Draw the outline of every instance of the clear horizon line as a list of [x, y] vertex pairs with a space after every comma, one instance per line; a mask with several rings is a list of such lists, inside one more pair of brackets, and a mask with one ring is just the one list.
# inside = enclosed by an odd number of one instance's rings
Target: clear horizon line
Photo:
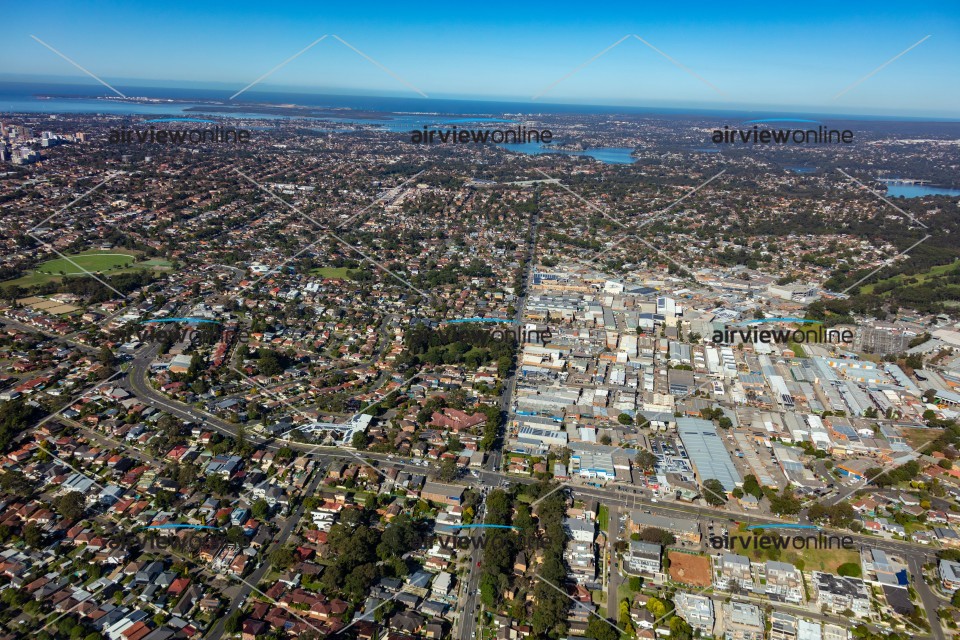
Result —
[[[321, 96], [389, 99], [420, 101], [426, 106], [440, 100], [456, 101], [525, 104], [536, 108], [528, 113], [539, 113], [552, 106], [621, 109], [667, 110], [688, 113], [700, 111], [727, 111], [737, 113], [763, 112], [784, 115], [811, 115], [877, 119], [888, 118], [960, 122], [960, 113], [949, 115], [935, 111], [899, 110], [895, 113], [884, 113], [894, 109], [883, 107], [844, 107], [852, 111], [837, 111], [835, 106], [825, 104], [808, 106], [694, 101], [678, 99], [675, 106], [659, 100], [655, 103], [635, 104], [586, 102], [590, 98], [558, 97], [547, 103], [535, 102], [524, 96], [508, 96], [453, 94], [442, 95], [434, 93], [432, 98], [413, 97], [388, 90], [331, 87], [325, 88], [296, 85], [278, 85], [260, 84], [261, 91], [251, 90], [248, 94], [287, 93]], [[7, 83], [100, 86], [86, 79], [55, 75], [38, 77], [25, 74], [0, 73], [0, 85]], [[210, 86], [200, 81], [153, 80], [144, 78], [121, 78], [128, 88], [189, 90], [200, 89]], [[222, 85], [225, 94], [233, 90], [233, 83], [219, 81], [211, 84]], [[207, 91], [219, 91], [221, 87], [214, 87]], [[114, 95], [113, 99], [119, 102], [124, 101]], [[167, 98], [184, 101], [189, 98]], [[143, 96], [128, 96], [128, 100]], [[216, 100], [208, 97], [196, 100]], [[138, 82], [148, 84], [136, 86]], [[114, 84], [121, 84], [115, 78]]]

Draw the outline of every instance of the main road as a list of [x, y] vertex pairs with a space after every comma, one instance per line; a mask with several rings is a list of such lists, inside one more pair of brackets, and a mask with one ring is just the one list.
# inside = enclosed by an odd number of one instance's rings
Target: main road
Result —
[[621, 578], [618, 566], [619, 562], [616, 550], [616, 543], [620, 535], [620, 514], [618, 505], [608, 503], [608, 514], [605, 550], [607, 559], [605, 569], [608, 573], [607, 584], [608, 591], [607, 596], [607, 618], [614, 620], [619, 620], [619, 587], [621, 583]]
[[[466, 592], [460, 594], [459, 603], [459, 616], [458, 623], [460, 632], [454, 636], [460, 640], [470, 640], [474, 635], [477, 622], [477, 613], [479, 598], [478, 592], [481, 572], [477, 569], [482, 557], [482, 544], [476, 543], [471, 545], [471, 549], [468, 561], [469, 565], [466, 577], [462, 584]], [[482, 498], [475, 517], [475, 522], [483, 522], [484, 503]], [[475, 542], [484, 538], [471, 536], [471, 541]]]
[[[500, 410], [503, 417], [495, 443], [484, 466], [487, 470], [495, 472], [501, 470], [503, 446], [507, 435], [506, 431], [512, 409], [512, 401], [518, 379], [518, 373], [522, 365], [519, 358], [522, 354], [522, 342], [516, 363], [504, 381], [500, 405]], [[522, 325], [524, 313], [528, 297], [528, 290], [536, 265], [536, 247], [539, 222], [538, 212], [531, 213], [530, 229], [527, 241], [527, 249], [524, 273], [522, 277], [519, 295], [515, 309], [514, 323], [519, 327]], [[534, 196], [539, 198], [539, 193]]]
[[[222, 434], [235, 437], [237, 433], [236, 426], [218, 417], [175, 400], [169, 398], [153, 388], [147, 378], [150, 365], [155, 358], [159, 350], [159, 345], [154, 344], [142, 347], [135, 352], [131, 365], [127, 371], [127, 377], [121, 384], [134, 394], [137, 398], [155, 407], [160, 408], [185, 421], [192, 422], [201, 421]], [[265, 440], [255, 435], [250, 435], [250, 440], [255, 444], [264, 444]]]
[[[711, 518], [727, 518], [739, 521], [748, 520], [756, 524], [784, 524], [792, 521], [766, 516], [752, 515], [689, 504], [656, 502], [638, 495], [625, 493], [616, 489], [580, 485], [570, 482], [566, 487], [577, 494], [596, 498], [609, 505], [630, 507], [635, 504], [660, 515], [677, 515], [694, 519]], [[187, 421], [202, 421], [208, 426], [231, 437], [236, 435], [236, 426], [213, 415], [167, 397], [151, 387], [146, 378], [146, 372], [156, 353], [156, 345], [137, 351], [125, 384], [138, 398]], [[248, 432], [247, 436], [251, 443], [273, 449], [285, 446], [309, 455], [321, 457], [356, 455], [365, 459], [424, 471], [422, 467], [400, 460], [392, 460], [393, 456], [368, 452], [352, 454], [346, 453], [343, 447], [322, 446], [282, 439], [270, 440]], [[848, 536], [859, 544], [923, 557], [931, 555], [934, 550], [927, 546], [916, 543], [883, 539], [842, 530], [823, 528], [825, 533]], [[466, 478], [468, 484], [497, 484], [505, 480], [527, 484], [537, 483], [536, 479], [508, 474], [489, 468], [488, 464], [484, 469], [478, 471], [478, 479]]]
[[[579, 485], [571, 483], [566, 487], [579, 496], [597, 498], [610, 507], [629, 508], [639, 506], [657, 515], [686, 517], [696, 520], [725, 518], [739, 521], [746, 520], [756, 524], [783, 524], [791, 521], [766, 516], [752, 515], [689, 504], [654, 502], [634, 494], [630, 495], [615, 489]], [[221, 433], [230, 436], [236, 436], [236, 426], [206, 412], [168, 398], [151, 387], [146, 377], [150, 363], [156, 355], [157, 346], [149, 346], [137, 351], [125, 384], [139, 399], [187, 421], [200, 421]], [[877, 538], [841, 530], [823, 528], [824, 532], [849, 537], [855, 544], [882, 549], [902, 555], [917, 578], [916, 587], [924, 607], [928, 609], [935, 639], [944, 640], [936, 615], [937, 601], [918, 570], [934, 553], [935, 549], [915, 543]], [[468, 484], [495, 485], [507, 481], [529, 484], [538, 482], [531, 478], [513, 476], [499, 471], [503, 439], [502, 433], [496, 447], [475, 480], [467, 479]], [[326, 458], [333, 456], [346, 457], [342, 448], [321, 446], [288, 440], [269, 440], [254, 434], [247, 434], [251, 443], [273, 449], [285, 446], [311, 456]], [[479, 553], [475, 549], [471, 557], [471, 570], [467, 584], [466, 607], [462, 623], [460, 639], [467, 640], [473, 632], [475, 623], [476, 589], [480, 574], [474, 570]], [[364, 452], [361, 456], [375, 466], [378, 462], [423, 471], [422, 467], [399, 460], [391, 460], [387, 455]], [[515, 381], [515, 371], [510, 384], [505, 388], [501, 409], [509, 413]], [[610, 613], [615, 599], [608, 593], [608, 613]], [[526, 296], [525, 292], [519, 303], [525, 304]], [[614, 573], [611, 569], [611, 583], [615, 582]], [[619, 519], [610, 525], [618, 528]], [[611, 554], [611, 568], [615, 555]]]

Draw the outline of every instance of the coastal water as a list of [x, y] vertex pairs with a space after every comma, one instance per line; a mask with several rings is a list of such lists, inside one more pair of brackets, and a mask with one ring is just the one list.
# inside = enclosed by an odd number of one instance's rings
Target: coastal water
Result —
[[[345, 96], [296, 96], [300, 105], [334, 109], [343, 115], [304, 116], [240, 111], [226, 113], [218, 110], [217, 106], [230, 106], [231, 102], [216, 94], [217, 103], [198, 102], [187, 98], [183, 90], [142, 90], [135, 95], [149, 96], [172, 96], [160, 102], [131, 102], [113, 98], [71, 97], [70, 92], [89, 95], [105, 91], [101, 88], [61, 86], [42, 87], [50, 91], [38, 92], [38, 87], [5, 86], [0, 83], [0, 112], [17, 113], [130, 115], [155, 116], [147, 122], [215, 122], [193, 116], [207, 116], [263, 120], [281, 120], [300, 119], [375, 128], [398, 133], [407, 133], [415, 129], [430, 128], [442, 128], [458, 125], [483, 124], [519, 124], [519, 120], [478, 115], [470, 118], [469, 112], [451, 110], [448, 115], [442, 115], [443, 108], [441, 104], [430, 105], [442, 108], [429, 113], [388, 113], [408, 100]], [[381, 113], [382, 117], [354, 117], [351, 110], [369, 110]], [[336, 133], [355, 132], [354, 128], [321, 128], [326, 132]], [[291, 95], [277, 96], [276, 104], [290, 104]], [[488, 103], [485, 107], [488, 113], [492, 105]], [[447, 103], [458, 101], [437, 101]]]
[[145, 121], [151, 123], [181, 122], [185, 122], [206, 123], [215, 124], [215, 121], [211, 120], [204, 119], [190, 118], [156, 118]]
[[[293, 90], [279, 90], [256, 86], [234, 100], [229, 99], [242, 85], [213, 89], [206, 87], [165, 87], [112, 83], [117, 89], [127, 95], [175, 101], [177, 107], [184, 103], [195, 103], [199, 101], [214, 101], [226, 105], [259, 104], [277, 105], [284, 104], [335, 109], [416, 114], [502, 114], [546, 113], [553, 114], [625, 114], [648, 115], [687, 115], [693, 113], [716, 116], [736, 117], [736, 112], [718, 109], [566, 104], [489, 99], [458, 99], [309, 93]], [[110, 90], [96, 83], [77, 83], [0, 81], [0, 112], [60, 113], [127, 113], [126, 109], [135, 105], [96, 99], [91, 96], [113, 97]], [[152, 102], [146, 110], [134, 113], [165, 113], [171, 116], [181, 111]], [[37, 96], [55, 96], [51, 99], [40, 100]]]
[[888, 184], [886, 188], [886, 195], [896, 197], [912, 198], [935, 195], [960, 196], [960, 189], [951, 189], [926, 185], [908, 184]]
[[633, 148], [603, 147], [578, 151], [571, 151], [553, 148], [534, 142], [529, 143], [505, 144], [498, 145], [505, 149], [529, 155], [551, 154], [558, 154], [590, 157], [607, 164], [630, 164], [636, 162], [636, 158], [632, 157]]
[[[146, 122], [215, 122], [198, 116], [209, 116], [255, 120], [280, 120], [299, 119], [317, 122], [318, 126], [309, 128], [319, 133], [353, 133], [368, 128], [406, 134], [423, 128], [442, 129], [456, 126], [467, 128], [474, 126], [504, 125], [508, 126], [521, 124], [521, 120], [483, 115], [474, 116], [453, 112], [448, 115], [437, 113], [384, 113], [378, 117], [353, 117], [348, 108], [335, 115], [311, 116], [239, 112], [223, 113], [216, 110], [218, 105], [176, 100], [153, 103], [144, 103], [91, 98], [57, 97], [43, 98], [20, 91], [0, 91], [0, 112], [11, 112], [55, 114], [90, 114], [152, 116]], [[535, 143], [499, 145], [511, 151], [532, 155], [552, 153], [590, 157], [607, 164], [630, 164], [637, 161], [631, 155], [633, 148], [604, 147], [579, 151], [571, 151], [555, 149]], [[335, 125], [325, 127], [321, 123]]]
[[[98, 84], [78, 84], [0, 81], [0, 113], [24, 113], [56, 118], [58, 114], [98, 114], [120, 116], [143, 116], [155, 122], [210, 122], [206, 118], [270, 121], [298, 120], [316, 127], [318, 133], [345, 134], [376, 130], [408, 135], [415, 129], [443, 129], [452, 127], [477, 128], [481, 125], [522, 125], [533, 104], [521, 102], [471, 99], [419, 98], [302, 93], [290, 91], [270, 91], [255, 87], [236, 101], [230, 100], [236, 88], [222, 89], [115, 85], [127, 95], [156, 100], [155, 102], [122, 100]], [[542, 114], [608, 114], [688, 118], [693, 115], [731, 118], [737, 112], [711, 109], [635, 107], [537, 103], [535, 112]], [[553, 153], [590, 157], [607, 164], [631, 164], [638, 161], [631, 155], [633, 148], [605, 147], [576, 151], [561, 150], [537, 143], [501, 145], [510, 151], [534, 155]], [[888, 194], [895, 197], [918, 197], [926, 195], [960, 195], [960, 190], [920, 185], [888, 185]], [[884, 118], [858, 115], [861, 120], [912, 120], [908, 118]], [[806, 167], [785, 167], [789, 171], [801, 174], [814, 171]], [[697, 153], [720, 153], [718, 148], [696, 148]], [[301, 110], [285, 113], [284, 107], [295, 107]], [[224, 107], [238, 110], [224, 113]]]
[[0, 111], [9, 113], [78, 114], [139, 115], [154, 115], [159, 116], [184, 113], [185, 108], [199, 105], [195, 103], [152, 103], [146, 104], [82, 98], [59, 98], [41, 99], [37, 97], [3, 93], [0, 97]]
[[[211, 88], [209, 84], [171, 87], [145, 81], [128, 82], [113, 82], [113, 86], [126, 95], [157, 99], [158, 102], [140, 104], [116, 100], [117, 96], [105, 87], [85, 79], [76, 81], [32, 80], [0, 80], [0, 112], [37, 113], [94, 113], [180, 115], [184, 107], [195, 106], [200, 103], [236, 106], [249, 105], [293, 105], [341, 110], [347, 115], [352, 111], [437, 115], [501, 114], [505, 119], [530, 113], [547, 114], [606, 114], [687, 118], [691, 116], [743, 120], [756, 117], [756, 111], [709, 108], [701, 106], [626, 106], [548, 103], [505, 99], [435, 98], [315, 93], [291, 88], [287, 90], [258, 85], [245, 92], [235, 100], [231, 98], [242, 85], [219, 84], [220, 88]], [[942, 118], [858, 115], [853, 119], [859, 121], [935, 122], [942, 127]], [[813, 114], [797, 112], [764, 121], [820, 122], [809, 118]], [[819, 118], [842, 119], [850, 117], [842, 114], [815, 114]]]
[[[390, 132], [401, 133], [409, 133], [415, 130], [424, 128], [433, 129], [438, 128], [443, 129], [455, 126], [463, 128], [462, 125], [479, 124], [518, 124], [518, 121], [498, 118], [479, 116], [473, 118], [458, 116], [444, 116], [433, 114], [396, 114], [388, 118], [363, 120], [361, 123], [375, 125]], [[348, 121], [346, 118], [340, 121]], [[331, 120], [337, 119], [327, 118]]]
[[255, 113], [233, 113], [225, 114], [207, 109], [210, 105], [193, 102], [182, 102], [178, 101], [149, 103], [139, 103], [88, 98], [54, 98], [44, 99], [31, 96], [15, 95], [0, 93], [0, 112], [9, 113], [56, 114], [87, 114], [123, 116], [128, 115], [156, 116], [155, 122], [194, 121], [188, 116], [197, 114], [249, 119], [290, 119], [290, 116]]

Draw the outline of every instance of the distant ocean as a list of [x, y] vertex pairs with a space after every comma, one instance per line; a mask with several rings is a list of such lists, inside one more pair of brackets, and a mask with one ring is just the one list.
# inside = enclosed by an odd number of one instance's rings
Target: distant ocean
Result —
[[[562, 114], [614, 114], [631, 113], [648, 115], [663, 113], [685, 114], [689, 111], [631, 107], [616, 107], [520, 102], [389, 97], [282, 92], [247, 91], [235, 100], [229, 100], [231, 91], [202, 89], [114, 86], [128, 96], [176, 100], [173, 104], [135, 104], [98, 99], [80, 100], [73, 97], [113, 96], [108, 88], [98, 85], [82, 85], [0, 82], [0, 111], [47, 113], [178, 114], [186, 107], [199, 106], [196, 101], [218, 101], [225, 105], [241, 105], [247, 103], [262, 103], [274, 105], [294, 104], [300, 106], [412, 114], [532, 114], [539, 113]], [[37, 99], [38, 95], [72, 97], [69, 99]], [[703, 111], [703, 115], [730, 114], [722, 111]]]
[[[141, 104], [98, 99], [93, 96], [113, 96], [109, 89], [100, 85], [82, 84], [0, 82], [0, 112], [6, 113], [95, 114], [167, 116], [172, 117], [207, 113], [216, 116], [267, 119], [285, 118], [278, 114], [236, 113], [228, 114], [203, 111], [204, 101], [216, 101], [224, 105], [257, 104], [320, 107], [345, 110], [342, 121], [349, 121], [349, 110], [373, 111], [381, 113], [419, 115], [469, 115], [486, 116], [505, 115], [621, 114], [652, 117], [681, 118], [709, 118], [731, 123], [755, 118], [759, 115], [775, 115], [781, 117], [816, 116], [821, 119], [873, 121], [929, 121], [933, 119], [791, 113], [684, 108], [606, 106], [525, 102], [393, 97], [305, 93], [249, 90], [233, 101], [229, 100], [232, 91], [194, 88], [175, 88], [114, 85], [127, 96], [163, 99], [173, 101], [159, 104]], [[188, 107], [200, 107], [197, 111], [185, 112]], [[37, 96], [57, 96], [42, 100]]]

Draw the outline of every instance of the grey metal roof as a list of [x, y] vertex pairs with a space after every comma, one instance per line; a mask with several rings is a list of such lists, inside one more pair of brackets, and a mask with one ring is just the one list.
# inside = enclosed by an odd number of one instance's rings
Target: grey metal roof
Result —
[[741, 479], [713, 422], [697, 418], [677, 418], [678, 434], [702, 482], [708, 479], [717, 479], [727, 492], [733, 491]]

